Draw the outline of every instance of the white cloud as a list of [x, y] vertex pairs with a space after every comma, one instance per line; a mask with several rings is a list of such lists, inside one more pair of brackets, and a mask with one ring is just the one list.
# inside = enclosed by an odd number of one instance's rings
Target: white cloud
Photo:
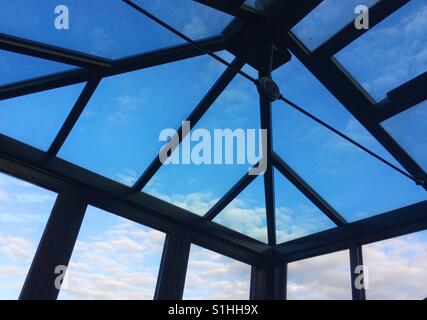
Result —
[[406, 236], [368, 245], [363, 247], [364, 259], [364, 264], [368, 267], [369, 275], [369, 287], [367, 291], [367, 295], [368, 299], [415, 299], [419, 300], [427, 297], [427, 291], [424, 284], [427, 283], [427, 249], [426, 232], [422, 233]]
[[160, 232], [139, 226], [132, 222], [117, 217], [116, 224], [110, 226], [102, 233], [97, 233], [77, 242], [68, 270], [68, 286], [61, 290], [60, 297], [64, 299], [153, 299], [161, 252], [165, 236]]
[[27, 239], [22, 237], [10, 236], [11, 235], [0, 234], [0, 252], [5, 254], [12, 261], [17, 262], [28, 261], [31, 259], [34, 252], [35, 251], [34, 244]]
[[304, 260], [292, 263], [288, 265], [288, 299], [305, 299], [313, 300], [335, 299], [333, 300], [351, 299], [351, 285], [349, 261], [348, 251], [343, 251], [336, 253]]
[[211, 300], [226, 300], [224, 299], [234, 300], [238, 299], [245, 300], [249, 298], [249, 294], [251, 267], [247, 265], [193, 245], [191, 249], [184, 294], [184, 299]]

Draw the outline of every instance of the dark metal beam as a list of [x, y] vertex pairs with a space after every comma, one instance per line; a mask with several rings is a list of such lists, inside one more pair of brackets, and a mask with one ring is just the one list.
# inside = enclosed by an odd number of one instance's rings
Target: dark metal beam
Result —
[[[244, 60], [237, 58], [232, 63], [234, 69], [227, 68], [221, 76], [188, 117], [185, 121], [190, 122], [190, 129], [194, 127], [220, 95], [231, 82], [237, 74], [236, 70], [240, 70], [244, 66], [245, 62]], [[160, 160], [160, 155], [157, 155], [145, 171], [133, 186], [133, 191], [139, 191], [143, 189], [160, 168], [163, 164]], [[181, 126], [177, 131], [176, 136], [171, 139], [171, 151], [175, 150], [183, 140], [183, 127]]]
[[290, 262], [347, 249], [356, 246], [360, 246], [371, 243], [420, 231], [427, 229], [427, 201], [423, 201], [415, 204], [375, 216], [354, 222], [318, 233], [287, 242], [279, 245], [274, 249], [286, 262]]
[[[101, 71], [97, 71], [82, 69], [74, 70], [28, 80], [16, 83], [0, 86], [0, 100], [2, 100], [33, 93], [41, 91], [53, 89], [82, 82], [88, 81], [94, 77], [106, 77], [160, 65], [170, 63], [176, 61], [203, 55], [199, 50], [191, 45], [183, 44], [138, 55], [117, 60], [112, 63], [112, 67]], [[198, 41], [199, 44], [214, 52], [222, 50], [226, 47], [228, 37], [222, 36], [212, 37]]]
[[354, 300], [366, 300], [365, 285], [363, 276], [363, 262], [362, 247], [357, 245], [357, 246], [350, 247], [349, 251], [350, 255], [350, 263], [352, 298]]
[[62, 284], [58, 277], [64, 277], [64, 270], [60, 269], [56, 270], [57, 266], [68, 266], [69, 261], [75, 244], [86, 209], [87, 205], [82, 195], [75, 189], [70, 190], [59, 194], [45, 229], [32, 263], [20, 295], [19, 299], [24, 300], [56, 300], [59, 293], [59, 284]]
[[272, 158], [273, 164], [276, 169], [283, 175], [302, 193], [320, 210], [332, 221], [338, 226], [343, 225], [347, 223], [346, 219], [339, 214], [329, 203], [325, 200], [301, 177], [274, 152], [273, 151]]
[[272, 259], [270, 264], [261, 265], [252, 267], [251, 277], [250, 296], [251, 300], [286, 300], [287, 284], [287, 264], [282, 261], [275, 261]]
[[188, 263], [191, 244], [189, 240], [181, 235], [174, 233], [166, 235], [163, 251], [161, 263], [158, 276], [154, 299], [157, 300], [181, 300], [183, 295], [186, 275]]
[[[274, 180], [274, 174], [272, 162], [273, 143], [272, 126], [272, 101], [259, 90], [261, 129], [265, 130], [266, 134], [266, 147], [263, 146], [263, 152], [265, 152], [262, 156], [264, 161], [266, 161], [266, 169], [264, 175], [264, 181], [266, 213], [268, 240], [268, 244], [272, 246], [276, 245], [275, 197]], [[263, 53], [263, 60], [262, 69], [260, 69], [258, 75], [260, 79], [267, 77], [271, 77], [273, 58], [273, 45], [269, 45], [261, 49]]]
[[[369, 30], [364, 30], [366, 29], [359, 30], [355, 28], [354, 22], [353, 20], [332, 37], [326, 41], [315, 50], [314, 50], [312, 55], [329, 57], [335, 54]], [[408, 0], [381, 0], [370, 8], [369, 13], [369, 28], [372, 28], [404, 5], [410, 1]]]
[[204, 218], [208, 220], [212, 220], [234, 200], [256, 177], [257, 179], [257, 175], [251, 175], [248, 173], [243, 176], [221, 199], [204, 215]]
[[46, 162], [46, 153], [0, 134], [0, 170], [24, 180], [58, 192], [70, 188], [77, 188], [86, 198], [89, 204], [136, 222], [167, 233], [177, 231], [187, 235], [192, 242], [198, 245], [240, 261], [251, 264], [263, 263], [270, 253], [268, 246], [247, 236], [234, 231], [196, 215], [184, 209], [180, 208], [144, 193], [133, 193], [130, 188], [56, 157]]
[[72, 109], [57, 135], [51, 145], [47, 153], [47, 157], [50, 158], [56, 156], [62, 146], [73, 128], [97, 87], [100, 81], [100, 78], [96, 78], [88, 81], [86, 85]]
[[347, 109], [384, 147], [412, 176], [418, 180], [427, 181], [427, 176], [425, 172], [379, 124], [375, 118], [374, 109], [375, 103], [365, 91], [337, 61], [333, 58], [321, 58], [308, 54], [301, 42], [290, 33], [287, 38], [289, 49], [306, 67]]
[[414, 106], [426, 100], [427, 100], [427, 72], [424, 73], [392, 90], [387, 95], [388, 98], [379, 103], [375, 107], [375, 112], [378, 122], [381, 122], [393, 117], [398, 114], [409, 109]]
[[72, 65], [93, 70], [101, 70], [110, 68], [112, 64], [112, 60], [74, 51], [40, 43], [34, 41], [23, 39], [0, 33], [0, 49], [49, 60]]

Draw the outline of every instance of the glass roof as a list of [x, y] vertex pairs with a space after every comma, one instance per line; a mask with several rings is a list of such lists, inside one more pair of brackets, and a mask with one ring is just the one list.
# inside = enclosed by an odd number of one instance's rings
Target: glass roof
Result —
[[355, 10], [357, 6], [362, 4], [366, 6], [370, 7], [380, 0], [366, 0], [362, 1], [358, 0], [324, 0], [292, 29], [292, 32], [303, 42], [305, 46], [311, 50], [314, 50], [334, 35], [349, 23], [356, 17]]
[[[180, 206], [200, 215], [204, 214], [247, 172], [251, 165], [246, 157], [242, 163], [226, 164], [225, 151], [219, 164], [175, 164], [163, 165], [154, 177], [152, 181], [143, 191]], [[242, 77], [236, 77], [193, 129], [193, 133], [198, 129], [206, 129], [214, 140], [214, 129], [244, 129], [260, 129], [258, 94], [256, 88]], [[192, 146], [198, 144], [199, 140], [195, 138], [190, 142]], [[234, 156], [237, 156], [237, 142], [234, 142]], [[188, 143], [189, 135], [184, 139], [183, 144]], [[211, 151], [215, 147], [214, 141], [211, 145]], [[225, 139], [221, 150], [225, 149]]]
[[[10, 35], [106, 58], [115, 59], [182, 43], [180, 39], [162, 28], [122, 2], [117, 0], [93, 0], [89, 1], [73, 0], [64, 0], [59, 3], [68, 7], [69, 16], [69, 29], [56, 29], [54, 25], [57, 15], [54, 10], [59, 4], [56, 0], [33, 1], [21, 0], [2, 0], [0, 4], [0, 32]], [[233, 17], [193, 1], [183, 0], [164, 0], [162, 1], [135, 1], [161, 18], [166, 20], [173, 26], [195, 39], [199, 39], [220, 34]], [[175, 10], [169, 10], [172, 5]]]
[[423, 1], [409, 1], [406, 5], [370, 30], [341, 51], [335, 56], [338, 60], [351, 74], [371, 95], [377, 101], [384, 99], [387, 93], [402, 84], [414, 78], [425, 71], [427, 66], [427, 18], [427, 3]]
[[151, 68], [124, 74], [103, 79], [87, 106], [83, 115], [79, 120], [59, 153], [60, 157], [125, 184], [131, 186], [144, 171], [158, 154], [164, 142], [159, 141], [159, 133], [166, 128], [177, 129], [191, 112], [221, 74], [225, 67], [206, 56], [191, 59], [184, 60]]
[[[273, 107], [273, 139], [275, 151], [339, 212], [349, 221], [357, 220], [427, 199], [426, 192], [404, 177], [311, 120], [294, 110], [281, 103], [275, 103]], [[275, 79], [287, 96], [303, 105], [306, 109], [390, 161], [397, 163], [384, 149], [345, 109], [314, 77], [294, 56], [292, 61], [274, 73]]]
[[[422, 168], [427, 169], [427, 105], [425, 101], [381, 123], [375, 123], [376, 102], [384, 99], [389, 91], [427, 70], [426, 24], [427, 4], [422, 1], [411, 1], [403, 7], [341, 50], [333, 57], [320, 57], [306, 52], [308, 63], [298, 54], [304, 64], [295, 57], [272, 73], [284, 96], [406, 172], [411, 165], [396, 160], [396, 153], [380, 144], [372, 134], [383, 127]], [[58, 157], [130, 187], [134, 185], [158, 154], [165, 142], [158, 139], [163, 129], [177, 129], [204, 97], [226, 68], [207, 55], [180, 60], [186, 54], [180, 51], [168, 58], [161, 53], [160, 65], [125, 73], [113, 63], [108, 77], [103, 77], [58, 153]], [[427, 194], [424, 189], [285, 104], [279, 101], [273, 103], [272, 118], [273, 150], [335, 209], [350, 222], [382, 213], [427, 199]], [[108, 0], [79, 1], [67, 0], [61, 3], [69, 7], [70, 29], [60, 31], [54, 27], [56, 2], [52, 0], [38, 2], [4, 0], [0, 2], [0, 36], [16, 37], [104, 58], [117, 59], [186, 42], [120, 1]], [[54, 83], [40, 84], [28, 80], [76, 68], [56, 62], [0, 50], [0, 86], [23, 81], [24, 92], [0, 88], [0, 133], [47, 152], [82, 92], [87, 77], [79, 84], [66, 86], [68, 79], [58, 76]], [[163, 164], [142, 191], [202, 216], [242, 178], [253, 164], [246, 157], [242, 163], [225, 164], [225, 145], [220, 148], [222, 164]], [[238, 74], [213, 103], [194, 128], [182, 144], [194, 147], [207, 135], [215, 138], [215, 130], [257, 130], [261, 127], [259, 93], [255, 85]], [[279, 173], [275, 171], [276, 234], [279, 243], [335, 227], [333, 223], [291, 183]], [[151, 1], [134, 0], [139, 5], [195, 40], [220, 34], [234, 17], [196, 2], [183, 0]], [[265, 242], [267, 238], [264, 180], [260, 175], [213, 220], [220, 224]], [[312, 51], [339, 32], [355, 17], [354, 8], [359, 1], [325, 0], [297, 24], [292, 32]], [[326, 88], [311, 64], [320, 65], [323, 59], [335, 58], [366, 90], [374, 99], [371, 109], [366, 114], [372, 123], [360, 122]], [[244, 71], [256, 79], [257, 71], [248, 66], [254, 61], [245, 61]], [[234, 57], [226, 50], [218, 54], [230, 62]], [[255, 150], [259, 160], [261, 142], [256, 135]], [[83, 70], [83, 74], [103, 76], [98, 70]], [[235, 160], [241, 144], [234, 143], [232, 153]], [[211, 155], [214, 151], [215, 140], [207, 150], [198, 150]], [[172, 155], [172, 159], [180, 156], [181, 145]], [[221, 49], [232, 51], [229, 44], [230, 39]], [[369, 0], [364, 5], [373, 6], [378, 0]], [[27, 88], [40, 92], [25, 95]], [[255, 7], [256, 0], [244, 3]], [[373, 123], [377, 130], [366, 130]], [[139, 66], [130, 66], [133, 71]]]

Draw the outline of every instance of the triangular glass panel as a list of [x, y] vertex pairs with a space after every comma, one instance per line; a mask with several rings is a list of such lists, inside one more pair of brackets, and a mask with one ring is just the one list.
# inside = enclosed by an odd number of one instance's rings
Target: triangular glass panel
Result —
[[[273, 141], [275, 151], [304, 179], [339, 212], [348, 220], [352, 221], [383, 213], [427, 199], [427, 193], [422, 188], [376, 159], [354, 146], [290, 107], [278, 101], [273, 107]], [[395, 164], [397, 163], [380, 144], [362, 126], [301, 64], [294, 56], [291, 62], [275, 72], [275, 77], [285, 96], [378, 154]]]
[[[174, 163], [164, 164], [143, 191], [175, 204], [200, 215], [205, 214], [243, 175], [248, 173], [249, 168], [255, 163], [246, 142], [250, 139], [248, 129], [252, 129], [255, 137], [254, 146], [257, 155], [259, 155], [259, 130], [260, 126], [259, 105], [259, 97], [256, 87], [245, 79], [237, 76], [224, 91], [184, 140], [180, 147], [172, 154], [171, 159], [175, 159]], [[203, 153], [208, 157], [198, 162], [196, 147], [206, 143], [211, 143]], [[186, 144], [191, 150], [191, 158], [187, 151]], [[233, 138], [230, 133], [240, 133]], [[231, 147], [226, 147], [228, 142]], [[197, 135], [202, 134], [203, 138]]]
[[266, 212], [264, 186], [264, 176], [259, 176], [236, 197], [213, 221], [234, 230], [258, 240], [266, 243], [268, 242], [267, 231]]
[[275, 182], [275, 197], [276, 219], [276, 231], [277, 243], [281, 243], [322, 231], [335, 227], [335, 224], [326, 216], [287, 179], [279, 171], [275, 170], [274, 176]]
[[60, 157], [90, 170], [127, 185], [131, 186], [157, 156], [163, 144], [159, 138], [161, 132], [166, 128], [177, 129], [196, 106], [224, 70], [224, 66], [207, 55], [180, 61], [110, 77], [103, 79], [86, 107], [84, 112], [59, 153]]
[[56, 62], [11, 52], [0, 50], [0, 85], [4, 85], [26, 80], [70, 70], [77, 67]]
[[73, 85], [54, 89], [0, 101], [0, 133], [8, 136], [45, 151], [49, 148], [79, 96], [84, 86], [84, 83]]

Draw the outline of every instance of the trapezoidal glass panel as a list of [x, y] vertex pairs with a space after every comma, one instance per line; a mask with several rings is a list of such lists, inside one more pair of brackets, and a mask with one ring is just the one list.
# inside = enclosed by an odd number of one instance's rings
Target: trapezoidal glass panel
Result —
[[288, 266], [287, 299], [291, 300], [351, 300], [351, 284], [349, 251], [341, 251], [334, 253], [289, 263]]
[[363, 246], [363, 257], [364, 267], [368, 276], [365, 275], [365, 282], [367, 299], [380, 300], [425, 300], [427, 296], [425, 285], [427, 282], [427, 231], [420, 232], [374, 243]]
[[56, 199], [57, 194], [28, 183], [0, 173], [0, 299], [18, 299], [20, 293], [39, 243], [53, 207]]
[[370, 7], [379, 1], [377, 0], [324, 0], [295, 26], [292, 31], [304, 44], [308, 48], [312, 51], [318, 47], [338, 32], [357, 17], [356, 8], [360, 5]]
[[103, 79], [88, 104], [85, 110], [59, 153], [59, 157], [129, 186], [133, 184], [155, 158], [158, 154], [164, 142], [160, 141], [160, 133], [165, 129], [170, 128], [177, 129], [196, 106], [225, 69], [223, 65], [213, 60], [208, 56], [202, 56], [184, 60]]
[[82, 226], [69, 263], [58, 299], [67, 300], [153, 300], [165, 235], [160, 232], [93, 207], [89, 206], [85, 214]]
[[58, 88], [0, 101], [0, 133], [11, 137], [44, 151], [48, 149], [62, 126], [84, 87], [84, 83]]
[[377, 101], [384, 99], [387, 93], [402, 84], [414, 78], [427, 70], [427, 1], [409, 1], [408, 3], [335, 55], [338, 60], [350, 73], [370, 94]]
[[76, 67], [56, 62], [11, 52], [0, 50], [0, 86], [31, 79], [52, 74], [71, 70]]
[[[349, 221], [353, 221], [389, 211], [427, 199], [427, 193], [410, 180], [305, 116], [282, 102], [276, 102], [273, 106], [273, 142], [275, 151], [309, 184], [342, 215]], [[305, 68], [294, 57], [291, 62], [275, 72], [274, 75], [285, 96], [355, 140], [393, 163], [397, 163], [385, 150]]]
[[[122, 1], [114, 0], [92, 0], [88, 1], [74, 0], [66, 0], [59, 2], [55, 0], [32, 1], [22, 0], [2, 0], [0, 4], [0, 30], [5, 34], [10, 35], [106, 58], [115, 59], [183, 43], [181, 39], [149, 19]], [[184, 0], [169, 0], [165, 1], [140, 1], [140, 5], [188, 35], [197, 39], [220, 34], [232, 17], [193, 1]]]
[[213, 221], [234, 230], [260, 241], [268, 244], [267, 235], [266, 210], [265, 205], [264, 180], [264, 176], [258, 176], [255, 180], [240, 193]]
[[259, 146], [262, 138], [260, 133], [259, 96], [255, 86], [242, 77], [236, 77], [214, 103], [202, 118], [184, 139], [182, 144], [174, 152], [168, 162], [164, 163], [160, 169], [143, 191], [188, 210], [199, 215], [203, 215], [258, 161], [261, 154]]
[[382, 125], [387, 131], [403, 148], [408, 154], [412, 156], [417, 163], [427, 172], [427, 100], [387, 120], [382, 123]]
[[183, 298], [185, 300], [249, 300], [251, 270], [251, 266], [197, 246], [191, 245], [189, 260]]
[[275, 180], [275, 194], [276, 216], [276, 229], [277, 243], [281, 243], [326, 230], [337, 226], [324, 214], [278, 171], [275, 170], [274, 178]]

